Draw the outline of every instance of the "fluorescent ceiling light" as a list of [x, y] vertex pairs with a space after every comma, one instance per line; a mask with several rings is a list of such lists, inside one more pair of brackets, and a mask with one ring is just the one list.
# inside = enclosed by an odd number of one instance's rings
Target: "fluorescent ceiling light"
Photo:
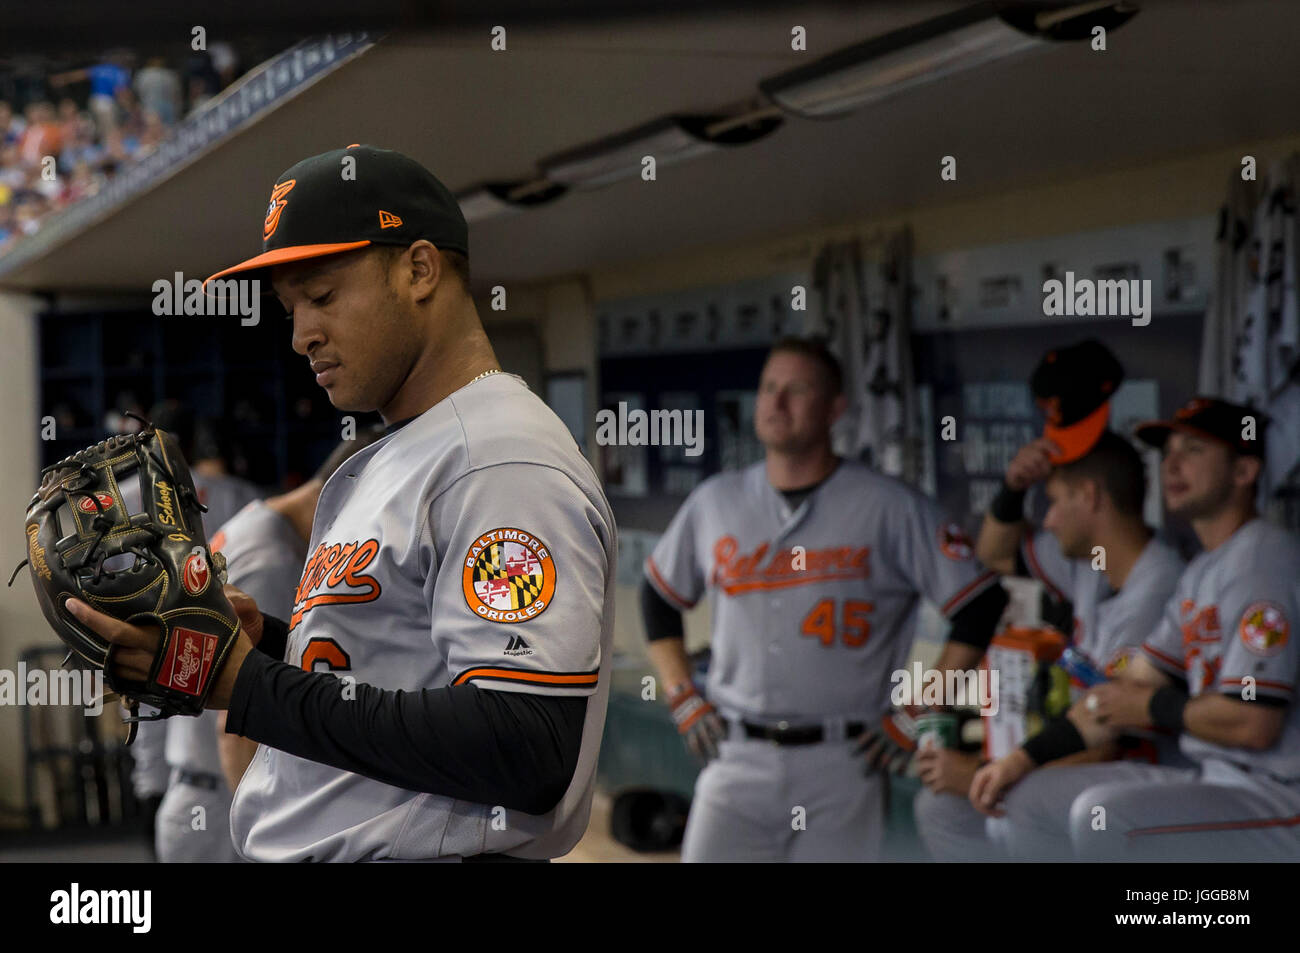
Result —
[[836, 117], [922, 84], [929, 83], [996, 61], [1050, 45], [1051, 39], [1073, 39], [1087, 34], [1078, 28], [1096, 22], [1109, 27], [1121, 25], [1135, 10], [1125, 3], [1088, 3], [1046, 8], [1040, 4], [1012, 4], [987, 2], [968, 7], [841, 49], [815, 62], [760, 82], [761, 90], [783, 109], [808, 118]]
[[567, 190], [565, 186], [542, 179], [521, 182], [505, 183], [487, 183], [458, 194], [456, 199], [468, 224], [511, 216], [530, 207], [547, 203], [557, 198]]
[[644, 156], [653, 155], [659, 167], [717, 150], [718, 146], [691, 131], [689, 122], [681, 117], [666, 117], [543, 160], [539, 165], [545, 179], [577, 188], [593, 188], [640, 174]]

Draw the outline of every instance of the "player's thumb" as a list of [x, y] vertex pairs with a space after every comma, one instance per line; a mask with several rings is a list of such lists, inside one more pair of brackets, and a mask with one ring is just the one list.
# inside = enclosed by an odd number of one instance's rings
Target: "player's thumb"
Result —
[[259, 643], [262, 633], [263, 619], [254, 599], [234, 586], [227, 584], [224, 588], [224, 592], [236, 613], [242, 627], [255, 646]]

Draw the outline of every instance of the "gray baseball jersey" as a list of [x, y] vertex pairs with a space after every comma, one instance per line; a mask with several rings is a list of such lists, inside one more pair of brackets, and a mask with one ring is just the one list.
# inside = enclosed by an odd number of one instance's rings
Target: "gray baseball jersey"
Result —
[[243, 479], [228, 475], [207, 475], [197, 472], [192, 474], [199, 501], [209, 508], [203, 517], [205, 531], [209, 538], [249, 503], [261, 498], [262, 494], [256, 486]]
[[615, 522], [594, 473], [562, 422], [515, 375], [497, 374], [470, 383], [399, 429], [354, 455], [327, 481], [318, 504], [305, 567], [296, 590], [286, 662], [310, 671], [327, 671], [384, 689], [412, 691], [467, 684], [483, 689], [589, 697], [581, 751], [571, 784], [555, 810], [542, 817], [403, 789], [267, 748], [260, 748], [237, 790], [231, 816], [234, 841], [245, 858], [266, 861], [422, 860], [501, 851], [524, 857], [554, 857], [570, 849], [586, 828], [608, 693], [616, 556]]
[[725, 712], [750, 719], [813, 722], [840, 716], [874, 720], [890, 707], [891, 674], [906, 664], [921, 596], [931, 599], [950, 616], [997, 580], [974, 560], [971, 545], [958, 527], [942, 519], [935, 504], [914, 488], [847, 459], [796, 510], [768, 483], [764, 463], [710, 477], [690, 494], [645, 563], [647, 577], [664, 598], [684, 610], [694, 605], [708, 589], [713, 594], [712, 659], [707, 688], [711, 701]]
[[294, 596], [307, 551], [307, 543], [287, 519], [262, 501], [255, 501], [244, 508], [211, 538], [211, 545], [226, 556], [229, 582], [252, 597], [264, 613], [287, 620], [293, 613]]
[[1070, 600], [1073, 606], [1074, 628], [1070, 636], [1073, 645], [1087, 655], [1097, 668], [1112, 676], [1116, 675], [1156, 629], [1186, 565], [1173, 548], [1155, 538], [1150, 540], [1131, 569], [1122, 588], [1117, 592], [1112, 590], [1104, 572], [1094, 569], [1089, 559], [1072, 559], [1064, 555], [1055, 536], [1046, 530], [1026, 536], [1021, 548], [1031, 574], [1045, 584], [1057, 597]]
[[[1031, 573], [1059, 597], [1071, 599], [1074, 609], [1073, 644], [1109, 675], [1115, 677], [1156, 629], [1184, 569], [1184, 562], [1174, 549], [1154, 538], [1148, 542], [1118, 592], [1112, 592], [1104, 574], [1092, 568], [1090, 560], [1066, 558], [1052, 532], [1040, 531], [1026, 537], [1021, 549]], [[985, 820], [966, 797], [922, 789], [913, 806], [919, 834], [933, 858], [941, 862], [991, 860], [1001, 857], [999, 845], [986, 837]], [[1141, 731], [1135, 734], [1150, 741], [1160, 762], [1180, 761], [1174, 738]], [[1057, 854], [1064, 850], [1064, 823], [1054, 834]], [[1068, 812], [1068, 799], [1061, 816]], [[1048, 772], [1057, 777], [1057, 767]], [[1069, 798], [1079, 791], [1069, 790]]]
[[1231, 748], [1182, 733], [1181, 750], [1195, 762], [1223, 761], [1277, 778], [1300, 782], [1300, 714], [1293, 702], [1300, 652], [1290, 630], [1300, 617], [1300, 540], [1283, 529], [1256, 517], [1214, 550], [1200, 554], [1188, 565], [1157, 629], [1142, 647], [1148, 659], [1158, 667], [1185, 681], [1193, 698], [1209, 691], [1241, 698], [1250, 693], [1287, 702], [1287, 717], [1280, 739], [1266, 750]]

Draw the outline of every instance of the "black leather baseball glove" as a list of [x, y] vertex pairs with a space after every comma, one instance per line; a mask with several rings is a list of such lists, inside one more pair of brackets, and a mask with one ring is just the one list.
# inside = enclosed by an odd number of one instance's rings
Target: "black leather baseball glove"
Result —
[[[133, 713], [141, 702], [158, 708], [158, 717], [199, 714], [240, 628], [238, 619], [224, 592], [225, 558], [209, 549], [201, 520], [204, 511], [175, 438], [150, 426], [138, 433], [111, 437], [42, 470], [42, 481], [26, 512], [27, 562], [42, 611], [80, 666], [103, 670], [107, 685], [130, 703]], [[113, 645], [74, 619], [65, 604], [74, 597], [125, 622], [160, 627], [160, 644], [147, 681], [126, 680], [114, 675]]]

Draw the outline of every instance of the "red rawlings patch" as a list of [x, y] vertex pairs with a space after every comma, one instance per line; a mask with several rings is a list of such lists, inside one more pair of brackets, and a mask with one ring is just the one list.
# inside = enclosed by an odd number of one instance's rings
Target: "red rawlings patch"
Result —
[[208, 677], [219, 640], [216, 636], [180, 627], [176, 627], [166, 656], [158, 674], [157, 682], [166, 687], [197, 697]]
[[1281, 607], [1269, 602], [1255, 602], [1243, 612], [1239, 628], [1240, 637], [1245, 647], [1253, 653], [1267, 657], [1275, 656], [1283, 650], [1289, 638], [1289, 624]]
[[[78, 506], [83, 512], [93, 515], [100, 512], [100, 508], [96, 506], [96, 502], [87, 496], [80, 499]], [[100, 492], [96, 492], [95, 496], [103, 510], [107, 510], [114, 506], [115, 502], [114, 497], [108, 493]]]
[[181, 579], [182, 586], [190, 595], [199, 595], [205, 591], [210, 581], [210, 572], [206, 560], [201, 553], [191, 553], [184, 563]]

